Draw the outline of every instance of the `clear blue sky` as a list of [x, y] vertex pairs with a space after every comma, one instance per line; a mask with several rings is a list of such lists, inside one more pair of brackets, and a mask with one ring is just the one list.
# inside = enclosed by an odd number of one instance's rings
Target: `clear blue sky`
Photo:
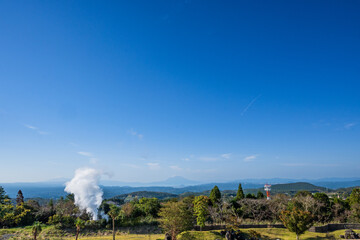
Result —
[[77, 168], [87, 166], [98, 168], [111, 174], [114, 180], [129, 181], [155, 181], [178, 175], [201, 181], [223, 181], [245, 178], [289, 177], [294, 178], [357, 177], [360, 169], [360, 1], [120, 1], [6, 1], [0, 0], [0, 182], [38, 181], [56, 178], [71, 177]]

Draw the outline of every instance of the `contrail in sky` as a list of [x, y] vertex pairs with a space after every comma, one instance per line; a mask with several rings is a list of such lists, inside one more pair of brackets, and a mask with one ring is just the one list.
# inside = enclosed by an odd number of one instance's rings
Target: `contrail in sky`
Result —
[[257, 102], [257, 99], [261, 97], [261, 94], [259, 95], [252, 100], [244, 109], [241, 113], [241, 116], [243, 116], [247, 111], [255, 102], [256, 100]]

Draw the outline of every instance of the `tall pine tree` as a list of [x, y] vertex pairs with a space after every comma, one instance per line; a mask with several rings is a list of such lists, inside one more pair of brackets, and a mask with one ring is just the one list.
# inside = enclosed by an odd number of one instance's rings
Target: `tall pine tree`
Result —
[[221, 193], [218, 187], [215, 185], [213, 189], [211, 191], [210, 195], [210, 199], [213, 205], [215, 205], [219, 203], [221, 199]]
[[242, 187], [241, 183], [239, 183], [239, 184], [236, 197], [235, 198], [236, 201], [238, 201], [245, 198], [245, 197]]
[[3, 187], [0, 186], [0, 204], [4, 204], [6, 202], [4, 201], [10, 198], [6, 195], [6, 193]]
[[17, 195], [16, 200], [17, 206], [18, 206], [24, 203], [24, 198], [23, 194], [21, 190], [19, 190]]

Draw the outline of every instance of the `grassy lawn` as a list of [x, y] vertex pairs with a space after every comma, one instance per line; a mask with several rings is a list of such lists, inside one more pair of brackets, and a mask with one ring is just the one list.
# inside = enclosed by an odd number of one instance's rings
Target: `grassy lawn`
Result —
[[[123, 235], [117, 235], [116, 238], [118, 240], [153, 240], [164, 239], [164, 235], [162, 234], [152, 234], [148, 235], [140, 234], [125, 234]], [[79, 240], [100, 240], [104, 239], [105, 240], [110, 239], [112, 240], [112, 236], [102, 236], [100, 237], [80, 237]], [[70, 238], [65, 238], [68, 239], [74, 239], [74, 237]]]
[[[116, 236], [116, 240], [163, 240], [165, 235], [161, 234], [153, 234], [149, 235], [137, 234], [129, 234], [127, 235], [118, 235]], [[82, 240], [112, 240], [112, 236], [108, 236], [90, 237], [83, 237], [81, 236], [77, 239]], [[62, 240], [75, 239], [75, 237], [49, 237], [44, 238], [40, 236], [36, 239], [42, 240], [46, 239], [57, 240]], [[29, 235], [28, 237], [20, 236], [22, 237], [17, 237], [9, 238], [13, 240], [18, 239], [32, 239]]]
[[[256, 228], [258, 229], [241, 229], [241, 231], [247, 233], [251, 230], [253, 230], [261, 234], [261, 238], [271, 240], [279, 239], [284, 240], [292, 240], [296, 239], [296, 235], [290, 232], [286, 229], [275, 229], [277, 228], [269, 229], [266, 228], [262, 229]], [[226, 239], [220, 235], [220, 231], [207, 231], [201, 232], [193, 231], [189, 231], [179, 235], [179, 240], [212, 240], [219, 239], [224, 240], [222, 239]], [[307, 232], [299, 237], [303, 240], [316, 240], [335, 239], [339, 239], [339, 236], [344, 234], [345, 230], [335, 231], [327, 234], [325, 233], [319, 233]], [[359, 230], [355, 230], [355, 232], [360, 232]]]
[[[243, 229], [240, 231], [247, 233], [252, 230], [260, 233], [262, 239], [273, 240], [279, 239], [284, 240], [292, 240], [296, 239], [295, 234], [291, 233], [286, 229], [280, 229], [257, 228], [253, 229]], [[179, 240], [214, 240], [219, 239], [224, 240], [225, 238], [220, 235], [220, 231], [205, 231], [203, 232], [193, 231], [181, 233], [178, 237]], [[74, 235], [60, 230], [56, 230], [52, 227], [45, 227], [38, 238], [40, 240], [48, 239], [55, 240], [65, 239], [63, 240], [74, 239]], [[345, 230], [339, 230], [327, 234], [325, 233], [319, 233], [307, 232], [303, 235], [301, 235], [301, 240], [316, 240], [335, 239], [339, 239], [339, 236], [344, 234]], [[135, 234], [117, 233], [116, 239], [121, 240], [155, 240], [164, 239], [164, 234]], [[0, 229], [0, 236], [7, 234], [14, 234], [16, 235], [9, 239], [31, 239], [31, 229], [27, 228], [15, 228], [11, 229]], [[98, 236], [88, 236], [82, 235], [78, 238], [81, 240], [111, 240], [112, 238], [111, 231], [105, 231], [101, 232], [100, 231]], [[360, 232], [360, 230], [355, 230], [356, 232]]]
[[[116, 239], [119, 240], [163, 240], [165, 235], [161, 234], [152, 234], [148, 235], [142, 234], [125, 234], [123, 235], [116, 235]], [[112, 240], [112, 235], [107, 235], [109, 236], [81, 236], [77, 239], [82, 240]], [[76, 236], [68, 237], [44, 237], [40, 235], [37, 239], [42, 240], [48, 239], [55, 240], [63, 240], [74, 239], [75, 237]], [[32, 239], [31, 235], [23, 235], [19, 236], [15, 236], [9, 239], [12, 239], [10, 240], [25, 239]]]
[[[75, 239], [74, 233], [70, 233], [65, 231], [56, 229], [52, 226], [48, 226], [44, 225], [41, 233], [37, 239], [42, 240], [64, 240]], [[19, 240], [32, 239], [31, 227], [27, 227], [23, 228], [0, 229], [0, 237], [9, 234], [14, 235], [8, 239], [15, 240]], [[116, 239], [119, 240], [153, 240], [164, 239], [164, 234], [130, 234], [117, 232]], [[79, 240], [103, 240], [101, 239], [108, 240], [112, 239], [112, 230], [102, 230], [97, 233], [80, 233]]]

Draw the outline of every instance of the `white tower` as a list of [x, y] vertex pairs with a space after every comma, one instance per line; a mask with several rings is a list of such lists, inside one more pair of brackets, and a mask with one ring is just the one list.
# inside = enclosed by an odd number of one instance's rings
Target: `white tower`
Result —
[[265, 184], [264, 187], [265, 192], [266, 190], [267, 200], [270, 200], [270, 196], [271, 186], [270, 184]]

